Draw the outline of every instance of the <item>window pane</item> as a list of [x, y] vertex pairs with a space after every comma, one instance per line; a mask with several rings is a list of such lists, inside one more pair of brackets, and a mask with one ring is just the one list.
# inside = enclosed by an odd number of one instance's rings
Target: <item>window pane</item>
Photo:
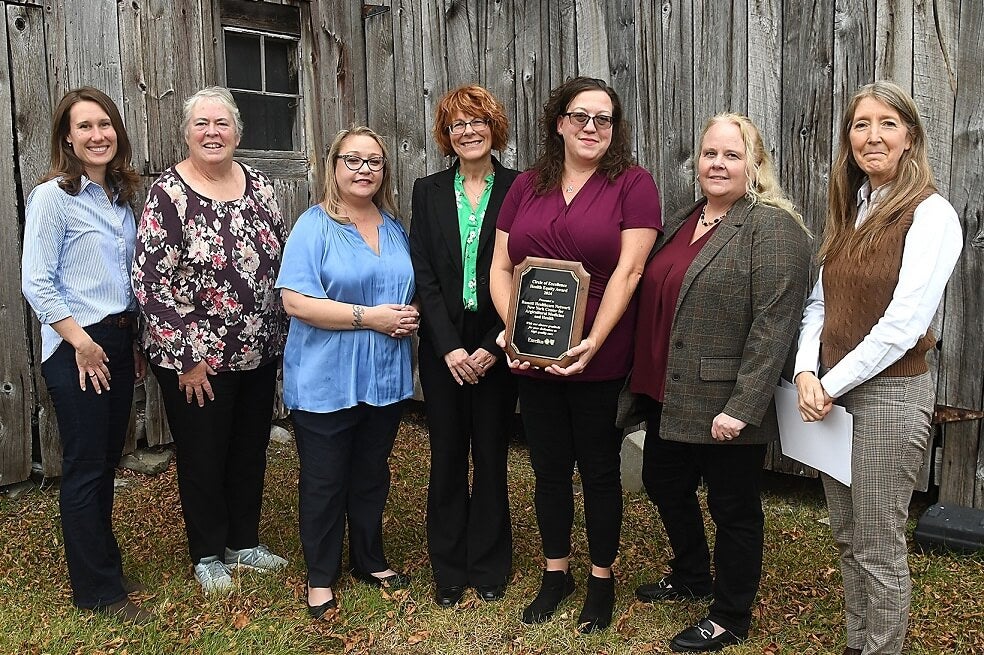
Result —
[[225, 36], [226, 73], [227, 85], [232, 88], [262, 90], [261, 79], [260, 36], [226, 31]]
[[277, 39], [265, 38], [266, 77], [267, 92], [297, 94], [298, 88], [296, 42]]
[[245, 125], [240, 147], [250, 149], [290, 151], [294, 150], [293, 135], [298, 103], [296, 98], [273, 97], [241, 92], [233, 92]]

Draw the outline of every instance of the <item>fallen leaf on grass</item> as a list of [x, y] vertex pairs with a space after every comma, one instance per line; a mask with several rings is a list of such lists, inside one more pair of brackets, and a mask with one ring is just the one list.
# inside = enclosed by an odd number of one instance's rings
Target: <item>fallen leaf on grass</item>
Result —
[[233, 627], [238, 630], [243, 629], [251, 623], [251, 619], [243, 612], [235, 612], [233, 620]]
[[407, 640], [407, 644], [413, 645], [427, 640], [430, 636], [430, 632], [422, 630], [415, 633], [409, 636]]

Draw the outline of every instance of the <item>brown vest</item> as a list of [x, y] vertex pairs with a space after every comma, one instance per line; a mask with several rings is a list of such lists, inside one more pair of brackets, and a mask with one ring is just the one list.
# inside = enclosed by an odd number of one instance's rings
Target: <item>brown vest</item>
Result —
[[[888, 226], [876, 250], [868, 250], [861, 262], [844, 252], [826, 260], [823, 265], [824, 323], [821, 335], [821, 361], [824, 367], [831, 368], [859, 344], [884, 314], [891, 300], [898, 281], [906, 235], [912, 224], [915, 208], [934, 192], [926, 188], [904, 212], [900, 219]], [[929, 330], [911, 349], [879, 375], [893, 377], [918, 375], [928, 370], [924, 354], [935, 345], [935, 338]]]

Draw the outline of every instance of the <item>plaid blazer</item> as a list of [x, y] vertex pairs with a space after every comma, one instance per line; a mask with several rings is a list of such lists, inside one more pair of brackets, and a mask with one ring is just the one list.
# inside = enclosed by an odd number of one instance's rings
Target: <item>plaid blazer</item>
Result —
[[[713, 418], [722, 411], [749, 424], [731, 444], [767, 443], [779, 436], [772, 394], [794, 341], [808, 290], [811, 253], [810, 237], [784, 210], [739, 199], [688, 268], [677, 302], [671, 332], [660, 435], [663, 439], [693, 443], [718, 443], [710, 435]], [[653, 254], [662, 248], [700, 204], [696, 204], [672, 222], [654, 244]]]

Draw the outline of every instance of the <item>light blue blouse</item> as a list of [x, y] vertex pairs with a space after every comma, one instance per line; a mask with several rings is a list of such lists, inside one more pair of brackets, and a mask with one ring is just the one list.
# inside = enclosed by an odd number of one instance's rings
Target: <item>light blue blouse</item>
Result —
[[41, 321], [42, 361], [48, 360], [63, 340], [50, 325], [71, 316], [84, 328], [110, 315], [137, 309], [129, 274], [134, 255], [136, 227], [132, 209], [125, 203], [111, 202], [100, 185], [83, 176], [79, 193], [73, 197], [57, 186], [61, 178], [53, 179], [36, 186], [27, 199], [22, 262], [22, 292]]
[[[408, 304], [414, 296], [414, 282], [407, 235], [401, 225], [384, 212], [382, 225], [378, 228], [380, 255], [376, 255], [365, 242], [354, 225], [337, 223], [318, 205], [314, 205], [299, 217], [287, 240], [276, 286], [314, 298], [328, 298], [341, 302], [370, 306], [388, 303]], [[284, 403], [290, 409], [326, 413], [362, 404], [383, 406], [411, 397], [413, 390], [411, 364], [411, 338], [397, 339], [372, 330], [328, 330], [314, 327], [292, 317], [284, 355]]]

